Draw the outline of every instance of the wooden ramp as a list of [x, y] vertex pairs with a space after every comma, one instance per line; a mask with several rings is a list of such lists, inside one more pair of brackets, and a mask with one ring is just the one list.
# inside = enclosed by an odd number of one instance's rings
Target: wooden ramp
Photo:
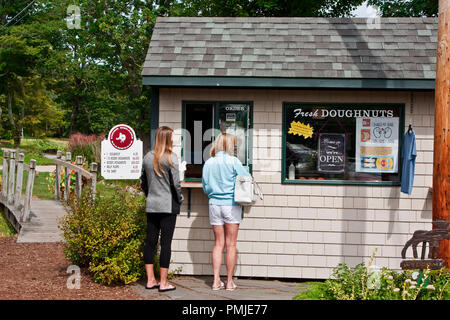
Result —
[[58, 228], [59, 220], [66, 215], [66, 210], [60, 201], [50, 200], [42, 200], [33, 198], [32, 202], [30, 218], [31, 218], [29, 222], [23, 222], [17, 240], [18, 243], [55, 242], [59, 242], [63, 240], [62, 235], [62, 231]]

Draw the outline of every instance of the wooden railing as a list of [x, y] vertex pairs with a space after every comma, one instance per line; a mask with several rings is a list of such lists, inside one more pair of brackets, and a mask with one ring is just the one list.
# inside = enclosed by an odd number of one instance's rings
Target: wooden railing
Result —
[[[70, 182], [71, 172], [74, 171], [76, 175], [75, 187], [75, 193], [78, 199], [81, 195], [82, 189], [82, 177], [86, 177], [91, 188], [93, 198], [95, 198], [96, 191], [97, 173], [98, 166], [97, 163], [91, 163], [90, 172], [84, 169], [82, 166], [83, 161], [81, 156], [76, 156], [76, 164], [71, 164], [71, 152], [66, 153], [65, 157], [62, 157], [62, 152], [57, 150], [57, 157], [54, 161], [56, 166], [55, 179], [55, 189], [54, 200], [63, 200], [67, 202], [70, 196], [70, 189], [71, 187]], [[64, 179], [64, 197], [61, 196], [61, 179]], [[64, 168], [64, 173], [61, 177], [61, 169]]]
[[[36, 167], [36, 160], [32, 159], [28, 165], [24, 163], [24, 153], [19, 153], [16, 162], [16, 151], [2, 149], [3, 155], [2, 190], [0, 196], [0, 202], [5, 206], [5, 215], [18, 232], [20, 230], [20, 223], [30, 220], [31, 203]], [[22, 202], [23, 171], [28, 171], [27, 185], [26, 186], [24, 201]]]

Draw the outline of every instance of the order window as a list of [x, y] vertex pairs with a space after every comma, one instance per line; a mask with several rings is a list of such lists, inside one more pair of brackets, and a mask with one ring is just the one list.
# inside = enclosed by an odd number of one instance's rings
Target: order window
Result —
[[184, 131], [182, 137], [182, 157], [187, 163], [185, 175], [187, 181], [199, 181], [201, 177], [203, 165], [210, 157], [209, 152], [216, 137], [222, 132], [232, 134], [237, 137], [237, 146], [235, 156], [238, 157], [245, 167], [251, 170], [250, 151], [251, 136], [250, 129], [252, 125], [252, 102], [183, 102], [182, 111], [183, 112], [182, 121]]
[[404, 104], [383, 104], [301, 103], [283, 103], [283, 136], [282, 179], [284, 183], [342, 183], [354, 184], [377, 183], [400, 184], [400, 150], [403, 134], [402, 129], [404, 125]]

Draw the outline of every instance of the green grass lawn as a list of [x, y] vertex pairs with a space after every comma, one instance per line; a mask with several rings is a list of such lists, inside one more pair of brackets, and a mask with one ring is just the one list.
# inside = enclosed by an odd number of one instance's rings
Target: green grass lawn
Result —
[[[47, 158], [42, 154], [47, 153], [53, 153], [57, 150], [66, 151], [68, 146], [68, 139], [22, 139], [20, 148], [20, 152], [24, 153], [25, 157], [24, 161], [28, 164], [31, 159], [35, 159], [38, 166], [39, 165], [53, 165], [54, 163], [52, 159]], [[1, 141], [1, 147], [4, 148], [15, 149], [12, 141]], [[3, 151], [0, 150], [0, 164], [4, 163], [3, 162]]]
[[292, 299], [296, 300], [322, 300], [321, 297], [323, 290], [323, 286], [324, 288], [323, 282], [318, 281], [315, 281], [311, 282], [305, 282], [301, 284], [307, 286], [305, 290], [301, 292]]

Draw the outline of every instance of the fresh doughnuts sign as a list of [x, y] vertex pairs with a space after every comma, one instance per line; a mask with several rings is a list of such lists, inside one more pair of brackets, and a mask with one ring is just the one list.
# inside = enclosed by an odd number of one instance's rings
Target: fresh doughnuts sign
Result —
[[129, 126], [124, 124], [120, 124], [113, 127], [108, 134], [108, 138], [102, 141], [101, 146], [101, 174], [106, 179], [139, 179], [142, 167], [143, 151], [143, 145], [142, 141], [137, 139], [134, 130]]

